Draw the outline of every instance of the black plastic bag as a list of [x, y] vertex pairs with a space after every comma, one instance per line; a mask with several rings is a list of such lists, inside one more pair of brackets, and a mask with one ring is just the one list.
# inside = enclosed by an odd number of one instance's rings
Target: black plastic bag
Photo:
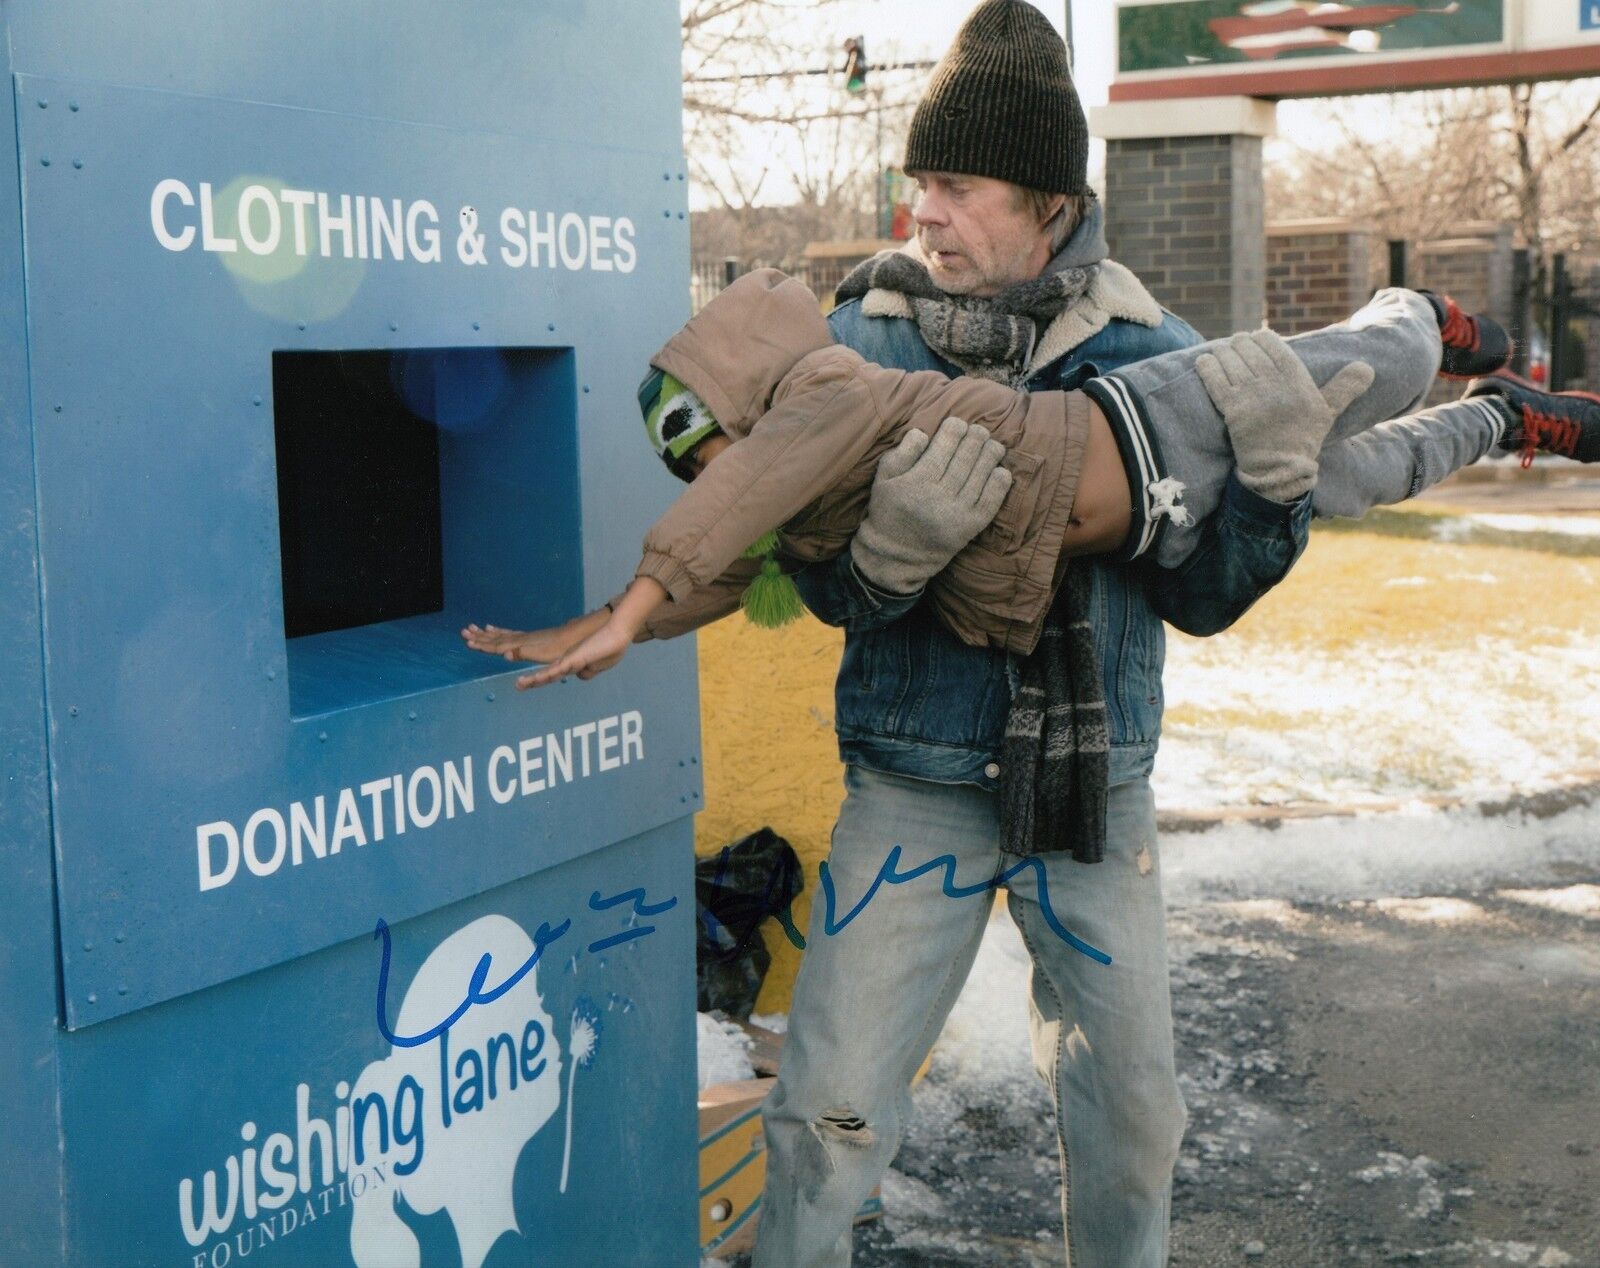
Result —
[[771, 959], [759, 931], [764, 919], [785, 912], [804, 886], [800, 863], [791, 845], [766, 826], [712, 855], [696, 860], [698, 1011], [719, 1010], [736, 1021], [749, 1018]]

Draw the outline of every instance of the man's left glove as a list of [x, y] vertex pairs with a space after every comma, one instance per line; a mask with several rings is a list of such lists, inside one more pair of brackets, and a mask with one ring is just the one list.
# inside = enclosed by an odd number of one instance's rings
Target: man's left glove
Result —
[[1309, 492], [1316, 482], [1321, 448], [1335, 420], [1373, 384], [1374, 370], [1368, 363], [1356, 361], [1344, 366], [1320, 389], [1284, 339], [1268, 329], [1237, 334], [1196, 359], [1195, 370], [1225, 422], [1241, 483], [1269, 500], [1289, 504]]
[[852, 542], [851, 553], [858, 571], [876, 588], [899, 595], [914, 594], [995, 518], [1012, 483], [1011, 473], [999, 465], [1006, 449], [982, 427], [947, 417], [931, 441], [923, 432], [912, 428], [878, 464], [865, 516]]

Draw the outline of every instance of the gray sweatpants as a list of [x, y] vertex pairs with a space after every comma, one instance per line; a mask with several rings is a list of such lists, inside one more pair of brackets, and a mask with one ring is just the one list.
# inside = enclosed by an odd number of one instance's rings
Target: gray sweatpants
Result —
[[[1504, 432], [1504, 420], [1496, 408], [1481, 400], [1455, 402], [1415, 413], [1435, 380], [1441, 357], [1439, 326], [1429, 302], [1411, 290], [1385, 289], [1345, 322], [1285, 340], [1320, 385], [1349, 363], [1363, 360], [1375, 370], [1374, 384], [1336, 419], [1320, 454], [1318, 480], [1313, 493], [1313, 512], [1320, 517], [1359, 517], [1372, 507], [1405, 500], [1488, 453]], [[1104, 378], [1128, 384], [1142, 401], [1145, 427], [1155, 437], [1162, 474], [1184, 484], [1181, 503], [1192, 517], [1188, 525], [1167, 522], [1154, 552], [1159, 565], [1175, 568], [1198, 544], [1200, 522], [1217, 510], [1234, 460], [1223, 420], [1194, 368], [1198, 357], [1217, 346], [1209, 342], [1125, 366]]]

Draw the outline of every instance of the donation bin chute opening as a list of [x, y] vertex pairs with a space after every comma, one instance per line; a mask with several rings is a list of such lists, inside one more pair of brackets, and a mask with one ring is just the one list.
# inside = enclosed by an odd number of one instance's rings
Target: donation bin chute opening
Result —
[[576, 436], [576, 388], [570, 348], [481, 348], [278, 351], [273, 354], [273, 402], [284, 635], [288, 654], [291, 715], [319, 714], [503, 672], [503, 666], [463, 649], [457, 631], [474, 619], [534, 627], [556, 623], [582, 605], [581, 536]]

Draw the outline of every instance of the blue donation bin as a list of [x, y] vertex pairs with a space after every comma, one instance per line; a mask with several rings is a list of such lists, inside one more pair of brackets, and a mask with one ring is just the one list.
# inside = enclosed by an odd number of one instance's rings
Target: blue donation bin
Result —
[[693, 646], [653, 647], [597, 681], [518, 694], [511, 665], [465, 650], [457, 633], [467, 621], [543, 627], [598, 604], [633, 567], [643, 529], [673, 489], [641, 435], [634, 392], [648, 355], [688, 314], [677, 7], [647, 0], [346, 0], [14, 0], [2, 7], [13, 167], [0, 192], [0, 761], [0, 873], [7, 890], [0, 940], [0, 1155], [5, 1167], [0, 1265], [106, 1268], [254, 1265], [684, 1265], [696, 1261], [692, 816], [701, 799]]

